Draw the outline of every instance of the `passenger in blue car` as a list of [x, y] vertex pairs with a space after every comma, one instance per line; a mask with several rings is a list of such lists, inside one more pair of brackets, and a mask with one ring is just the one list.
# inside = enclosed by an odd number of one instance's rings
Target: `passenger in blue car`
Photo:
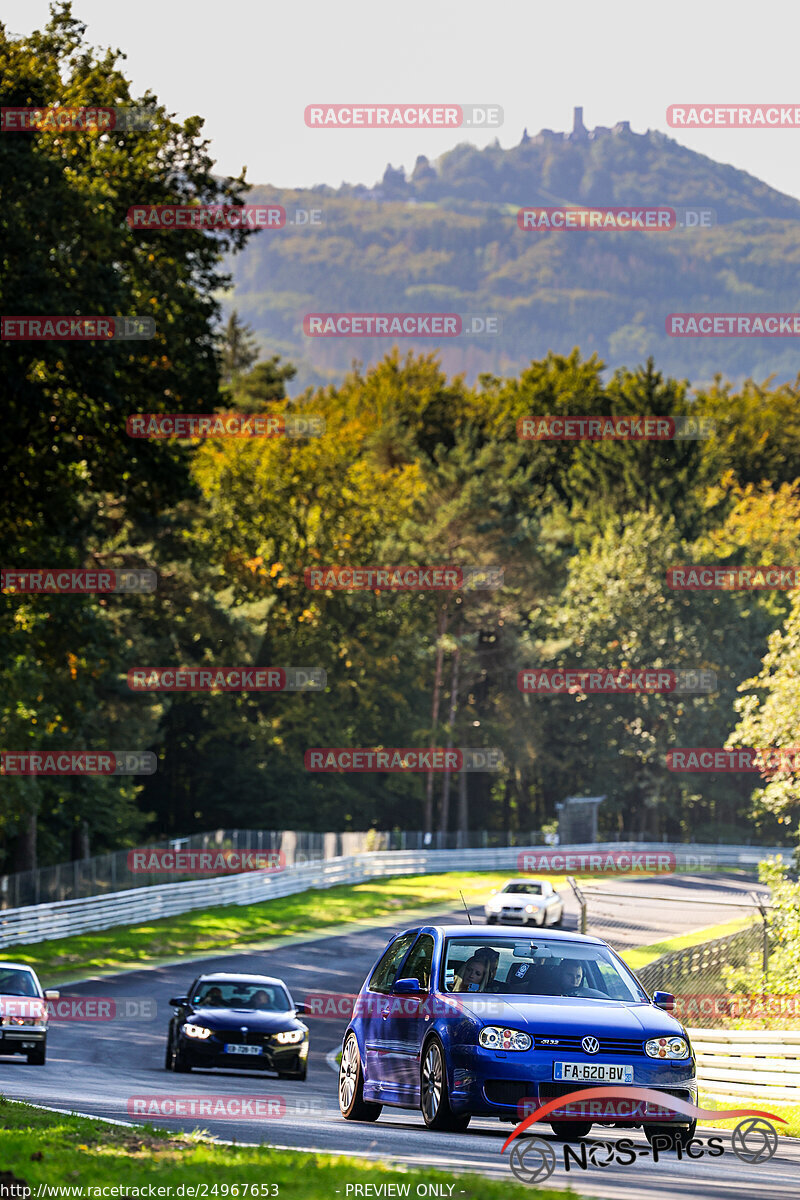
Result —
[[456, 969], [453, 990], [458, 993], [471, 992], [479, 992], [484, 990], [487, 972], [487, 964], [475, 954]]
[[493, 983], [499, 960], [499, 953], [495, 950], [488, 946], [481, 946], [475, 952], [470, 959], [456, 968], [452, 991], [461, 993], [486, 991], [490, 989]]

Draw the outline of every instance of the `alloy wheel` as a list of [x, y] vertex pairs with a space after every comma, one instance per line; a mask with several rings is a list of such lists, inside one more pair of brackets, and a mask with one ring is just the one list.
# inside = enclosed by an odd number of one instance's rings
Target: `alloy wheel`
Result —
[[356, 1088], [357, 1077], [359, 1066], [357, 1045], [355, 1037], [351, 1034], [345, 1044], [340, 1065], [339, 1086], [339, 1099], [340, 1107], [343, 1111], [348, 1109], [352, 1103]]
[[434, 1041], [429, 1047], [426, 1053], [422, 1074], [422, 1095], [421, 1100], [424, 1113], [429, 1121], [435, 1118], [441, 1102], [443, 1072], [441, 1055], [437, 1045]]

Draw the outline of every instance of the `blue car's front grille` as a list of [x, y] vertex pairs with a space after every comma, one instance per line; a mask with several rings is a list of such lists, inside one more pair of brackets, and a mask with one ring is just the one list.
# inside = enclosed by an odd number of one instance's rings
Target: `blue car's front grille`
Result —
[[[532, 1033], [535, 1048], [556, 1052], [585, 1053], [581, 1044], [581, 1037], [560, 1036], [556, 1038], [543, 1034]], [[602, 1037], [598, 1039], [600, 1044], [598, 1054], [619, 1054], [640, 1055], [644, 1054], [644, 1044], [642, 1040], [611, 1038]]]

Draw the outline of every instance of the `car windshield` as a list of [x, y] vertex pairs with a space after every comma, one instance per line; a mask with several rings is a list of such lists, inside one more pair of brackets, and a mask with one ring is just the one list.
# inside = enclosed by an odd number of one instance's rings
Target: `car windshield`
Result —
[[274, 984], [246, 984], [238, 982], [226, 982], [200, 981], [191, 998], [192, 1004], [199, 1007], [208, 1007], [255, 1010], [273, 1012], [284, 1012], [290, 1010], [292, 1006], [286, 991], [282, 986]]
[[532, 895], [543, 895], [542, 885], [538, 883], [524, 883], [509, 883], [502, 889], [504, 893], [514, 893]]
[[32, 975], [29, 971], [23, 969], [3, 967], [0, 971], [0, 994], [30, 997], [36, 997], [40, 995]]
[[453, 937], [447, 939], [443, 960], [441, 989], [448, 992], [475, 992], [508, 995], [568, 997], [618, 1001], [647, 1000], [633, 977], [623, 972], [608, 948], [600, 945], [543, 938], [497, 938]]

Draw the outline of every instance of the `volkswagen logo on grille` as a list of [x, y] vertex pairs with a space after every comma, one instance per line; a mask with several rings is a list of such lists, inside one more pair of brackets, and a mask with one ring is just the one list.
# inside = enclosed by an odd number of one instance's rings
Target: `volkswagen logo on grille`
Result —
[[599, 1043], [598, 1039], [592, 1036], [583, 1037], [581, 1044], [584, 1051], [588, 1054], [596, 1054], [599, 1050]]

